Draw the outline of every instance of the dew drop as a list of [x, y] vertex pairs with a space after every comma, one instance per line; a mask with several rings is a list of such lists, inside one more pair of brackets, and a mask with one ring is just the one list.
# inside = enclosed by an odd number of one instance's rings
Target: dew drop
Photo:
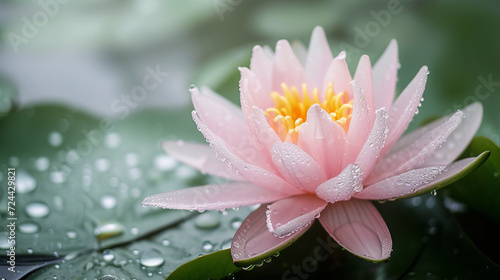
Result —
[[133, 227], [130, 229], [130, 233], [133, 235], [137, 235], [139, 232], [139, 228], [135, 227]]
[[414, 197], [411, 199], [411, 203], [414, 207], [418, 207], [421, 203], [421, 198], [419, 197]]
[[243, 270], [247, 271], [251, 271], [255, 266], [256, 265], [249, 265], [251, 266], [243, 267]]
[[102, 257], [104, 261], [109, 262], [113, 261], [115, 258], [115, 256], [112, 250], [108, 249], [103, 251]]
[[241, 219], [236, 217], [237, 218], [233, 218], [230, 222], [230, 224], [231, 228], [236, 230], [237, 229], [241, 226], [242, 222], [242, 220]]
[[436, 190], [432, 190], [431, 193], [434, 197], [435, 196], [437, 195], [437, 191]]
[[45, 157], [41, 157], [35, 160], [35, 168], [39, 171], [43, 171], [47, 170], [50, 164], [49, 159]]
[[142, 170], [139, 168], [133, 168], [129, 170], [129, 177], [133, 180], [137, 180], [141, 178], [142, 176]]
[[28, 247], [27, 252], [28, 254], [32, 254], [34, 252], [33, 249], [29, 248]]
[[169, 246], [171, 244], [170, 240], [166, 239], [163, 239], [161, 242], [163, 246]]
[[34, 202], [29, 204], [28, 204], [25, 209], [28, 216], [32, 217], [33, 218], [41, 218], [45, 217], [49, 215], [50, 211], [49, 207], [44, 203], [40, 202]]
[[204, 241], [202, 245], [202, 247], [203, 251], [208, 252], [209, 252], [213, 249], [214, 245], [214, 244], [209, 241]]
[[11, 246], [15, 244], [10, 244], [9, 242], [8, 235], [9, 237], [8, 232], [3, 232], [5, 233], [0, 233], [0, 249], [9, 249], [10, 247]]
[[170, 156], [165, 154], [160, 154], [162, 155], [157, 155], [154, 160], [155, 167], [159, 170], [165, 171], [169, 171], [174, 169], [178, 164], [178, 163], [174, 158]]
[[64, 182], [66, 178], [64, 172], [60, 171], [54, 171], [50, 173], [50, 180], [54, 183], [59, 184]]
[[51, 132], [48, 136], [48, 140], [49, 144], [53, 147], [57, 147], [61, 145], [63, 141], [63, 137], [62, 137], [61, 133], [57, 132]]
[[[119, 280], [119, 278], [113, 275], [103, 275], [103, 276], [98, 279], [100, 280]], [[93, 266], [90, 262], [89, 264], [92, 266]], [[88, 269], [86, 270], [89, 270], [91, 269], [91, 267]], [[86, 269], [88, 266], [87, 264], [87, 266]]]
[[435, 208], [434, 207], [436, 203], [436, 198], [434, 197], [430, 197], [428, 199], [427, 197], [426, 203], [426, 207], [429, 209]]
[[95, 160], [95, 164], [94, 165], [96, 170], [100, 172], [104, 172], [110, 169], [110, 163], [108, 159], [104, 158], [100, 158]]
[[94, 230], [94, 234], [97, 238], [101, 240], [104, 239], [122, 234], [124, 229], [122, 225], [117, 223], [107, 223], [97, 226]]
[[499, 175], [499, 173], [498, 172], [494, 172], [493, 175], [494, 177], [498, 177]]
[[24, 224], [20, 224], [19, 227], [20, 232], [27, 234], [33, 234], [39, 232], [40, 228], [39, 225], [38, 225], [34, 223], [22, 223]]
[[165, 261], [160, 252], [156, 249], [147, 249], [142, 255], [140, 261], [141, 265], [145, 266], [146, 267], [157, 267], [163, 264]]
[[101, 202], [102, 207], [106, 209], [111, 209], [115, 207], [117, 202], [115, 197], [108, 195], [106, 195], [102, 197], [100, 202]]
[[117, 133], [112, 132], [114, 133], [109, 133], [105, 135], [105, 139], [104, 140], [106, 147], [110, 148], [111, 149], [117, 148], [121, 143], [121, 136]]
[[139, 162], [139, 158], [137, 154], [133, 153], [129, 153], [125, 155], [125, 164], [126, 162], [127, 166], [132, 167], [136, 166]]
[[17, 183], [16, 181], [17, 185], [16, 191], [19, 193], [28, 193], [34, 190], [37, 186], [36, 181], [30, 174], [24, 171], [20, 170], [17, 174], [17, 179], [16, 177]]
[[212, 212], [208, 212], [199, 215], [196, 217], [195, 222], [196, 227], [202, 229], [210, 229], [218, 227], [220, 225], [220, 221], [218, 216], [214, 213]]
[[66, 233], [66, 237], [69, 239], [76, 239], [78, 235], [77, 234], [75, 231], [67, 231]]

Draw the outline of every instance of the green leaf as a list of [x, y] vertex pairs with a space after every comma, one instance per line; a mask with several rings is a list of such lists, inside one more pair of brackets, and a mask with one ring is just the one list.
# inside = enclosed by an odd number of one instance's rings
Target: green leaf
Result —
[[462, 157], [474, 156], [486, 150], [491, 151], [491, 156], [485, 163], [470, 175], [455, 183], [452, 187], [448, 188], [448, 194], [453, 198], [463, 203], [477, 211], [499, 222], [500, 222], [500, 192], [500, 149], [497, 145], [487, 138], [483, 137], [475, 137], [462, 155]]
[[175, 280], [177, 279], [182, 280], [215, 279], [224, 278], [242, 269], [235, 266], [232, 259], [230, 249], [225, 249], [206, 255], [197, 258], [187, 263], [182, 265], [166, 278], [168, 280]]
[[[0, 129], [10, 132], [0, 139], [0, 158], [4, 159], [0, 164], [0, 181], [3, 185], [7, 179], [7, 168], [12, 167], [16, 169], [16, 213], [17, 221], [16, 244], [16, 256], [21, 260], [31, 261], [34, 266], [47, 264], [46, 259], [63, 258], [64, 262], [44, 267], [30, 275], [30, 279], [46, 279], [63, 276], [75, 279], [81, 274], [97, 280], [106, 274], [128, 279], [144, 279], [150, 273], [157, 279], [163, 279], [178, 266], [200, 255], [228, 247], [237, 225], [249, 214], [249, 209], [224, 212], [209, 212], [198, 215], [189, 211], [171, 210], [142, 206], [142, 200], [149, 195], [176, 189], [209, 183], [220, 183], [217, 179], [202, 175], [197, 171], [170, 158], [160, 147], [160, 142], [165, 139], [201, 140], [201, 134], [196, 130], [188, 111], [149, 111], [133, 115], [111, 124], [111, 128], [103, 130], [100, 126], [107, 119], [98, 119], [80, 112], [56, 106], [40, 106], [13, 112], [0, 119]], [[0, 232], [0, 249], [7, 249], [9, 232], [4, 227]], [[8, 197], [7, 188], [0, 188], [0, 205], [7, 205]], [[7, 207], [0, 207], [0, 219], [5, 220], [8, 216]], [[165, 260], [153, 268], [147, 259]]]

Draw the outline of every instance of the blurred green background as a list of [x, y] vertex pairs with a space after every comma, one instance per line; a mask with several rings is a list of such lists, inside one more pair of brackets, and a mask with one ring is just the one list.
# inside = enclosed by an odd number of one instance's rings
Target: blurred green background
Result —
[[[239, 102], [237, 66], [249, 66], [252, 46], [258, 44], [273, 47], [278, 39], [300, 42], [307, 47], [312, 29], [319, 24], [325, 29], [334, 55], [346, 49], [352, 74], [361, 54], [369, 54], [373, 64], [393, 37], [398, 41], [401, 67], [397, 87], [400, 93], [422, 65], [428, 65], [430, 72], [423, 105], [410, 128], [414, 128], [428, 118], [449, 113], [479, 100], [486, 110], [479, 133], [500, 144], [500, 36], [500, 1], [345, 1], [155, 0], [117, 1], [43, 0], [39, 1], [3, 0], [0, 4], [0, 102], [0, 184], [6, 186], [8, 167], [16, 167], [18, 184], [16, 200], [18, 223], [17, 248], [18, 260], [25, 256], [27, 261], [36, 257], [67, 258], [56, 265], [51, 265], [31, 275], [29, 279], [133, 279], [163, 279], [178, 266], [202, 254], [225, 248], [238, 225], [251, 209], [230, 210], [222, 213], [204, 213], [193, 218], [193, 213], [142, 208], [140, 202], [148, 195], [178, 188], [220, 181], [200, 174], [163, 153], [159, 146], [160, 141], [167, 139], [203, 140], [190, 119], [191, 102], [188, 90], [189, 84], [206, 85], [235, 102]], [[2, 224], [7, 216], [7, 187], [1, 187], [0, 196], [0, 211]], [[150, 76], [157, 81], [136, 100], [129, 98]], [[0, 228], [0, 249], [7, 249], [7, 230]]]

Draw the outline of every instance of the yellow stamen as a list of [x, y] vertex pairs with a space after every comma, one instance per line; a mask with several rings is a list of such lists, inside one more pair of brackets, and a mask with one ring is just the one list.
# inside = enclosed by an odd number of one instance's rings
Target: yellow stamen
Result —
[[326, 88], [324, 97], [320, 97], [318, 88], [312, 88], [312, 95], [308, 90], [306, 84], [303, 84], [301, 94], [294, 86], [288, 87], [284, 82], [281, 86], [283, 92], [281, 93], [275, 91], [269, 94], [274, 103], [274, 107], [266, 109], [265, 114], [269, 124], [276, 132], [282, 141], [297, 143], [301, 125], [307, 121], [307, 110], [316, 103], [331, 116], [332, 120], [339, 124], [347, 132], [352, 114], [353, 101], [348, 98], [346, 92], [340, 92], [336, 94], [333, 89], [333, 84], [329, 83]]

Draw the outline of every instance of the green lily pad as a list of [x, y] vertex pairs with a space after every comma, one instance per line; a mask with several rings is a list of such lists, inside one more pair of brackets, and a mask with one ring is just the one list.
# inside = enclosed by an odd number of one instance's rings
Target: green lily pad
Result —
[[497, 206], [500, 205], [500, 149], [497, 145], [487, 138], [483, 137], [475, 137], [462, 155], [462, 157], [467, 157], [478, 154], [485, 150], [491, 151], [491, 156], [485, 163], [470, 175], [455, 183], [449, 189], [448, 195], [490, 218], [500, 222], [500, 208]]
[[218, 279], [226, 277], [242, 269], [233, 265], [230, 249], [225, 249], [206, 255], [200, 257], [181, 266], [166, 278], [169, 280], [174, 280], [178, 279], [181, 280], [214, 279]]
[[[17, 217], [16, 256], [30, 260], [63, 258], [64, 263], [48, 266], [30, 277], [85, 275], [91, 274], [98, 278], [108, 272], [111, 276], [117, 269], [117, 275], [133, 275], [139, 279], [145, 277], [141, 265], [133, 266], [120, 263], [124, 261], [137, 263], [147, 250], [158, 250], [163, 258], [172, 258], [176, 261], [164, 262], [162, 278], [183, 263], [199, 255], [222, 248], [221, 244], [233, 235], [236, 228], [230, 227], [228, 220], [222, 232], [218, 216], [215, 227], [223, 233], [209, 234], [205, 228], [210, 226], [203, 214], [185, 223], [178, 223], [195, 214], [188, 211], [170, 210], [142, 207], [143, 197], [156, 193], [212, 182], [218, 179], [208, 177], [168, 156], [160, 147], [160, 142], [166, 138], [171, 140], [177, 137], [194, 140], [200, 139], [188, 112], [169, 112], [151, 111], [133, 115], [123, 120], [112, 123], [72, 110], [55, 106], [39, 106], [14, 112], [0, 120], [0, 128], [10, 133], [0, 140], [1, 147], [8, 147], [0, 151], [0, 157], [5, 159], [0, 165], [0, 182], [7, 184], [7, 168], [15, 168], [16, 177], [15, 211], [11, 216], [6, 207], [0, 207], [0, 216], [4, 220], [8, 217]], [[224, 219], [236, 219], [235, 224], [248, 214], [244, 209], [224, 216]], [[168, 238], [165, 228], [179, 236], [171, 238], [176, 247], [161, 248]], [[0, 233], [0, 249], [7, 249], [8, 233], [4, 228]], [[112, 249], [118, 263], [105, 261], [103, 255], [106, 249]], [[0, 190], [0, 203], [7, 205], [8, 198], [7, 187]], [[211, 235], [217, 235], [209, 243], [202, 245]], [[193, 235], [191, 239], [183, 231], [191, 231]], [[135, 249], [139, 255], [132, 254]]]

